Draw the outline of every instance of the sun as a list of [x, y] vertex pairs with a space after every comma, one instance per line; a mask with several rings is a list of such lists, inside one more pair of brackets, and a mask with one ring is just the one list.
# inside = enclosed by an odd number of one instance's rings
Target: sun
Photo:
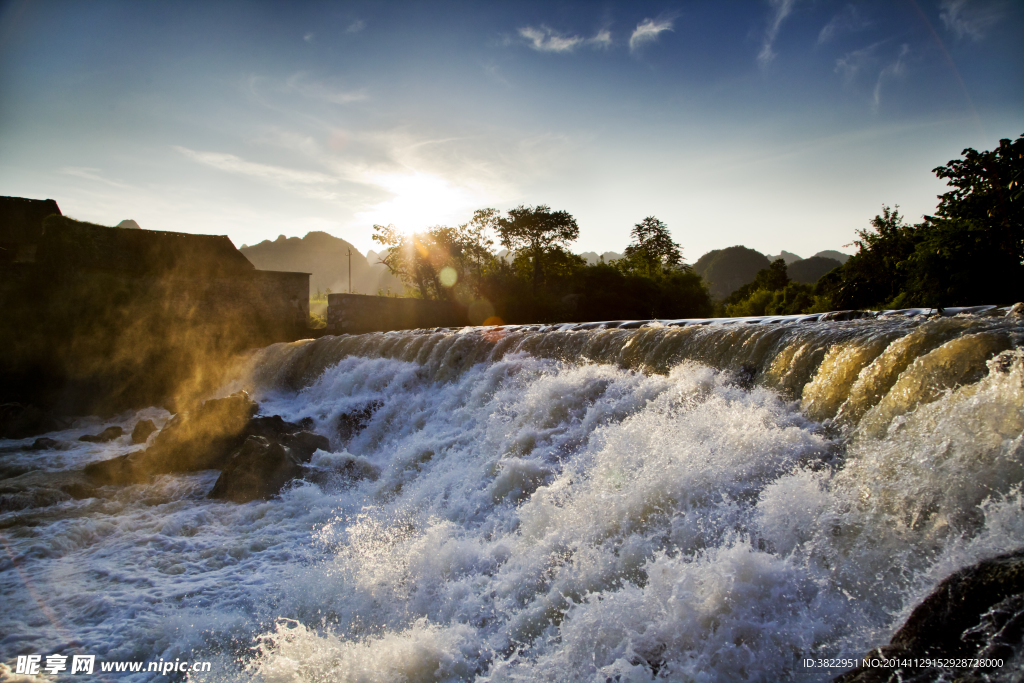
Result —
[[386, 200], [374, 205], [367, 210], [355, 214], [356, 219], [362, 222], [385, 225], [392, 224], [402, 232], [415, 232], [434, 225], [451, 224], [466, 220], [472, 211], [484, 205], [485, 199], [482, 194], [469, 188], [454, 185], [446, 179], [434, 174], [419, 172], [375, 174], [369, 178], [371, 183], [389, 192], [392, 196]]

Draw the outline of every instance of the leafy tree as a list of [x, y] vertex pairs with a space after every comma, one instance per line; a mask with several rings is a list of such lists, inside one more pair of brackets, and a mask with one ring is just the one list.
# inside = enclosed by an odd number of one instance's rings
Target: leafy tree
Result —
[[841, 268], [831, 271], [819, 280], [816, 291], [830, 299], [832, 308], [845, 309], [883, 307], [890, 303], [897, 305], [904, 290], [912, 265], [912, 260], [922, 235], [919, 227], [908, 225], [898, 211], [883, 205], [883, 212], [870, 221], [871, 229], [861, 229], [857, 231], [859, 239], [853, 242], [859, 249]]
[[922, 238], [916, 249], [913, 266], [906, 288], [908, 298], [927, 305], [975, 304], [985, 301], [1010, 302], [1024, 297], [1024, 190], [1020, 187], [1024, 176], [1024, 135], [1013, 142], [1004, 138], [995, 150], [979, 152], [970, 148], [963, 150], [963, 157], [932, 170], [938, 177], [946, 179], [953, 189], [940, 196], [936, 213], [919, 226]]
[[544, 258], [557, 246], [566, 246], [577, 239], [579, 232], [578, 226], [574, 218], [566, 211], [553, 211], [546, 205], [527, 207], [522, 205], [508, 211], [508, 216], [497, 218], [494, 223], [502, 245], [511, 251], [528, 257], [532, 263], [532, 285], [535, 293], [544, 279]]
[[625, 250], [625, 257], [622, 261], [622, 265], [630, 269], [638, 268], [647, 272], [684, 267], [681, 249], [678, 243], [674, 242], [665, 223], [653, 216], [649, 216], [639, 223], [635, 224], [631, 232], [632, 242]]

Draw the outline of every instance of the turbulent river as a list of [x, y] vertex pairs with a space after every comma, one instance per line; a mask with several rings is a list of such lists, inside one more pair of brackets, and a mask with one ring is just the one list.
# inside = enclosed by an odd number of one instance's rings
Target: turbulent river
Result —
[[[318, 484], [300, 480], [273, 499], [240, 505], [205, 498], [218, 472], [159, 476], [147, 485], [103, 487], [103, 496], [79, 499], [30, 491], [7, 495], [0, 517], [0, 659], [13, 668], [16, 655], [87, 652], [102, 660], [211, 661], [211, 672], [189, 674], [193, 681], [828, 681], [844, 669], [804, 670], [805, 657], [859, 657], [885, 642], [937, 583], [959, 568], [1024, 546], [1024, 324], [1019, 317], [965, 315], [781, 324], [650, 326], [637, 329], [504, 328], [340, 336], [268, 347], [250, 355], [220, 396], [244, 388], [259, 402], [261, 414], [311, 420], [332, 447], [313, 456]], [[48, 434], [65, 447], [38, 451], [14, 450], [33, 441], [0, 441], [3, 484], [31, 469], [60, 472], [137, 449], [126, 436], [106, 444], [80, 443], [77, 437], [116, 423], [129, 431], [140, 418], [165, 423], [168, 412], [153, 408]], [[105, 680], [166, 680], [146, 672], [107, 675]], [[329, 474], [355, 467], [379, 476], [356, 479]]]

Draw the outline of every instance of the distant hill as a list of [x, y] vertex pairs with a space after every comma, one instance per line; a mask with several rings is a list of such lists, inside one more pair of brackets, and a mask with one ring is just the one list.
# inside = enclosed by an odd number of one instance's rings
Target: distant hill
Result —
[[813, 256], [828, 258], [836, 260], [841, 264], [844, 264], [851, 256], [834, 250], [826, 250], [817, 253]]
[[304, 238], [279, 236], [275, 241], [266, 240], [253, 246], [243, 246], [240, 250], [258, 270], [271, 270], [307, 272], [311, 274], [310, 283], [311, 294], [329, 289], [334, 293], [348, 292], [348, 250], [351, 249], [352, 287], [354, 293], [375, 294], [380, 290], [401, 294], [404, 290], [404, 285], [381, 264], [372, 264], [349, 242], [320, 231], [308, 233]]
[[694, 270], [708, 282], [711, 295], [715, 299], [723, 299], [740, 287], [754, 280], [758, 271], [771, 265], [769, 259], [761, 253], [743, 246], [738, 245], [724, 249], [714, 250], [703, 255], [693, 266]]
[[578, 254], [585, 259], [589, 265], [594, 265], [598, 263], [602, 260], [606, 263], [623, 258], [623, 254], [610, 251], [605, 252], [599, 255], [595, 252], [590, 251]]
[[802, 283], [809, 284], [813, 284], [817, 282], [820, 277], [842, 264], [837, 259], [818, 256], [814, 256], [807, 259], [803, 259], [788, 265], [787, 272], [791, 280]]
[[802, 257], [790, 252], [784, 250], [778, 255], [765, 255], [771, 263], [779, 258], [783, 259], [787, 266], [788, 266], [795, 262], [802, 260]]

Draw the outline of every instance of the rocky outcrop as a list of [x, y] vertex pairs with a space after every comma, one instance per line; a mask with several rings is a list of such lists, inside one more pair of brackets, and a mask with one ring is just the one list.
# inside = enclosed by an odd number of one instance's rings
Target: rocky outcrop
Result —
[[278, 416], [255, 416], [258, 406], [243, 391], [226, 398], [207, 401], [194, 411], [177, 415], [154, 437], [149, 448], [85, 466], [85, 473], [95, 485], [143, 483], [156, 474], [193, 472], [218, 468], [222, 472], [210, 494], [212, 498], [243, 502], [269, 497], [278, 493], [287, 482], [303, 475], [303, 467], [318, 449], [329, 450], [329, 439], [305, 429], [307, 425], [289, 422]]
[[240, 503], [268, 498], [279, 493], [289, 481], [304, 476], [304, 466], [316, 451], [329, 449], [329, 442], [327, 438], [302, 429], [301, 425], [284, 421], [280, 416], [253, 418], [250, 423], [247, 440], [231, 456], [208, 497]]
[[151, 420], [146, 419], [138, 421], [133, 429], [131, 436], [132, 442], [135, 444], [145, 443], [153, 432], [158, 431], [155, 423]]
[[[1005, 667], [1024, 650], [1024, 548], [1013, 553], [986, 560], [957, 572], [946, 579], [918, 606], [888, 644], [867, 653], [866, 659], [1002, 659]], [[886, 683], [900, 681], [907, 683], [930, 683], [941, 680], [974, 681], [988, 680], [985, 676], [1000, 673], [999, 669], [967, 667], [960, 668], [892, 668], [860, 667], [834, 679], [835, 683]]]
[[119, 426], [112, 426], [105, 429], [98, 434], [92, 435], [84, 435], [79, 437], [78, 441], [93, 443], [103, 443], [111, 441], [121, 437], [124, 433], [124, 430]]
[[141, 483], [156, 474], [190, 472], [211, 469], [222, 469], [231, 454], [246, 438], [246, 428], [259, 406], [243, 391], [222, 399], [208, 400], [195, 410], [175, 415], [155, 437], [150, 448], [86, 466], [85, 473], [101, 484], [118, 484]]

